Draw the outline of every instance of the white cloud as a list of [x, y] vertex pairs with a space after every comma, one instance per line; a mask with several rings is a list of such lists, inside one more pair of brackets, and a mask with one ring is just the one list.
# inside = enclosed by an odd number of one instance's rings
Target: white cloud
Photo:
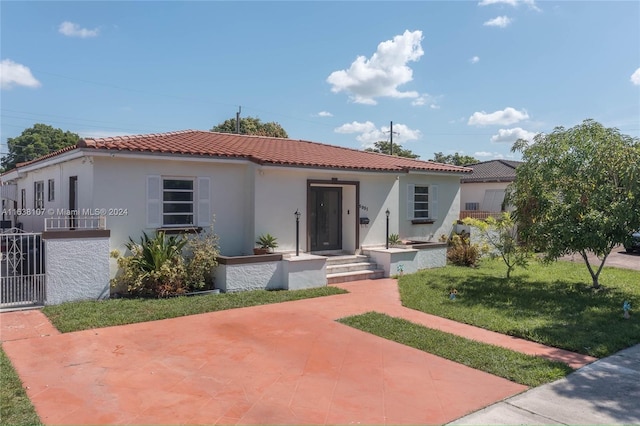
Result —
[[506, 16], [500, 16], [493, 19], [487, 21], [482, 24], [485, 26], [493, 26], [503, 28], [507, 27], [511, 22], [512, 22], [510, 18]]
[[422, 31], [406, 31], [401, 35], [397, 35], [391, 40], [384, 41], [379, 44], [375, 53], [368, 59], [363, 56], [358, 56], [349, 69], [336, 71], [330, 74], [326, 81], [332, 85], [331, 91], [335, 93], [346, 92], [350, 94], [350, 98], [356, 103], [375, 105], [377, 97], [408, 98], [415, 98], [419, 96], [416, 91], [399, 91], [397, 87], [413, 80], [413, 71], [406, 63], [417, 61], [425, 53], [421, 47]]
[[640, 66], [639, 68], [635, 70], [635, 72], [631, 75], [630, 80], [634, 85], [640, 85]]
[[524, 139], [530, 141], [532, 141], [536, 133], [525, 130], [519, 127], [508, 129], [499, 129], [498, 134], [491, 136], [491, 142], [500, 143], [512, 143], [519, 139]]
[[91, 30], [85, 28], [81, 28], [78, 24], [66, 21], [61, 23], [58, 30], [63, 35], [71, 37], [78, 37], [83, 38], [96, 37], [99, 31], [98, 28]]
[[429, 104], [429, 107], [433, 109], [439, 109], [440, 107], [438, 103], [439, 99], [441, 99], [443, 95], [435, 96], [426, 93], [421, 94], [411, 102], [411, 106], [423, 106]]
[[5, 59], [0, 62], [0, 89], [10, 89], [16, 86], [24, 86], [34, 88], [41, 86], [41, 84], [32, 74], [29, 68], [21, 64], [16, 63], [9, 59]]
[[483, 111], [474, 113], [469, 119], [467, 124], [480, 126], [491, 125], [510, 125], [529, 118], [528, 114], [525, 110], [519, 111], [511, 107], [508, 107], [501, 111], [496, 111], [492, 113], [486, 113]]
[[[372, 147], [376, 141], [389, 140], [389, 136], [390, 126], [384, 126], [379, 128], [373, 123], [369, 121], [363, 122], [355, 122], [347, 123], [333, 130], [338, 133], [349, 134], [359, 133], [355, 140], [360, 142], [364, 148]], [[422, 137], [421, 131], [412, 129], [403, 124], [394, 124], [393, 128], [394, 134], [393, 138], [395, 143], [402, 143], [418, 139]]]
[[487, 157], [491, 157], [495, 159], [500, 159], [504, 158], [504, 155], [500, 153], [496, 152], [489, 152], [482, 151], [478, 152], [474, 152], [473, 157], [480, 158]]
[[475, 64], [479, 62], [480, 61], [480, 57], [478, 56], [473, 56], [473, 57], [469, 59], [469, 61], [471, 64]]
[[333, 117], [333, 114], [329, 112], [325, 111], [322, 111], [316, 114], [318, 115], [316, 116], [321, 117]]
[[525, 4], [529, 6], [529, 8], [538, 11], [542, 10], [535, 4], [535, 0], [482, 0], [477, 4], [480, 6], [485, 6], [497, 4], [504, 4], [509, 5], [515, 7], [521, 4]]

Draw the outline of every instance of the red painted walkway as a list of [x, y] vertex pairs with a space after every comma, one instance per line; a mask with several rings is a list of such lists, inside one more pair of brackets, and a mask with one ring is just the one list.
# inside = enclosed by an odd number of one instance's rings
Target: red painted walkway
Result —
[[335, 322], [337, 318], [374, 310], [401, 317], [432, 327], [528, 352], [568, 361], [577, 366], [590, 362], [590, 358], [499, 335], [400, 307], [396, 280], [386, 279], [343, 284], [350, 294], [210, 313], [167, 320], [63, 334], [57, 333], [39, 310], [0, 314], [2, 346], [15, 366], [42, 421], [47, 424], [252, 424], [423, 424], [445, 423], [524, 390], [523, 386], [351, 328]]

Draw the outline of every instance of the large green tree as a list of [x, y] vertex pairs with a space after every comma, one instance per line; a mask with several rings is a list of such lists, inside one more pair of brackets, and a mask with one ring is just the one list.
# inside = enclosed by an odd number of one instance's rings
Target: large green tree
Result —
[[14, 138], [7, 138], [8, 153], [1, 160], [1, 165], [4, 170], [9, 170], [15, 167], [19, 163], [29, 161], [52, 152], [77, 143], [80, 139], [79, 135], [68, 131], [64, 131], [45, 124], [37, 123], [32, 127], [24, 130], [21, 135]]
[[392, 155], [397, 156], [415, 159], [420, 157], [416, 154], [410, 150], [402, 148], [402, 146], [396, 143], [393, 144], [393, 152], [391, 149], [391, 141], [376, 141], [373, 147], [367, 148], [366, 147], [365, 151], [372, 152], [388, 154], [393, 153]]
[[[288, 138], [288, 134], [280, 124], [275, 122], [269, 122], [263, 123], [259, 118], [248, 116], [250, 117], [240, 118], [240, 134], [264, 136], [282, 138]], [[226, 133], [236, 133], [236, 118], [230, 118], [212, 128], [210, 131]]]
[[[531, 248], [543, 253], [546, 260], [551, 261], [567, 254], [578, 253], [582, 256], [591, 275], [594, 288], [600, 288], [599, 275], [611, 250], [625, 239], [631, 231], [640, 228], [640, 140], [623, 134], [614, 128], [607, 128], [592, 120], [586, 120], [581, 124], [569, 129], [557, 126], [551, 134], [538, 134], [531, 143], [521, 139], [514, 144], [512, 151], [522, 153], [523, 164], [516, 170], [516, 179], [510, 191], [510, 199], [516, 210], [520, 234], [523, 239]], [[587, 257], [588, 251], [598, 255], [600, 265], [591, 265]]]
[[435, 162], [455, 165], [460, 166], [464, 166], [477, 163], [480, 161], [475, 158], [467, 155], [462, 155], [456, 152], [455, 154], [445, 155], [441, 152], [434, 153], [434, 158], [430, 160]]

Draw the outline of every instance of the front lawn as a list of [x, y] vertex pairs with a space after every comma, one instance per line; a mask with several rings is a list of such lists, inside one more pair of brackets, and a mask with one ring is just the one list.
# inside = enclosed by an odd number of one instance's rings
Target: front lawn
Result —
[[524, 354], [500, 347], [475, 341], [437, 330], [427, 328], [400, 318], [396, 318], [374, 312], [370, 312], [365, 314], [342, 318], [339, 322], [376, 335], [441, 357], [480, 370], [490, 373], [527, 386], [537, 386], [562, 378], [574, 370], [563, 363], [544, 359], [539, 357]]
[[[604, 288], [599, 291], [592, 290], [590, 276], [584, 264], [559, 261], [547, 266], [533, 262], [527, 270], [517, 268], [509, 281], [505, 277], [506, 266], [498, 260], [484, 260], [479, 268], [449, 266], [400, 277], [399, 288], [403, 306], [506, 334], [520, 337], [547, 345], [597, 357], [604, 357], [640, 342], [640, 272], [636, 271], [606, 267], [601, 274], [600, 281]], [[630, 301], [632, 310], [630, 319], [623, 319], [623, 301]], [[454, 301], [448, 297], [452, 289], [458, 291]]]
[[204, 313], [236, 308], [283, 302], [346, 293], [346, 291], [336, 287], [323, 287], [311, 289], [282, 291], [268, 291], [262, 290], [223, 294], [159, 299], [113, 299], [97, 301], [71, 302], [53, 306], [46, 306], [43, 311], [57, 329], [63, 333], [88, 329], [150, 321]]

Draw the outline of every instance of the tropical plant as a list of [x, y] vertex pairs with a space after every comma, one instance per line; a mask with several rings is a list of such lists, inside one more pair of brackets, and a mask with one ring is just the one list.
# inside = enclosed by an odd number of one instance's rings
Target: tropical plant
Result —
[[131, 255], [123, 257], [117, 250], [112, 252], [111, 256], [116, 258], [120, 270], [117, 276], [111, 282], [113, 287], [120, 288], [124, 287], [129, 294], [140, 296], [148, 296], [161, 297], [184, 294], [191, 291], [206, 289], [212, 285], [213, 270], [217, 265], [217, 256], [219, 255], [218, 238], [211, 228], [210, 232], [205, 232], [187, 238], [182, 236], [166, 236], [164, 232], [158, 232], [151, 238], [144, 232], [139, 243], [132, 239], [125, 245]]
[[388, 237], [388, 243], [391, 245], [398, 245], [402, 244], [402, 240], [400, 238], [398, 234], [390, 234]]
[[277, 238], [268, 233], [259, 236], [256, 242], [256, 243], [260, 248], [265, 249], [272, 250], [277, 247], [278, 247]]

